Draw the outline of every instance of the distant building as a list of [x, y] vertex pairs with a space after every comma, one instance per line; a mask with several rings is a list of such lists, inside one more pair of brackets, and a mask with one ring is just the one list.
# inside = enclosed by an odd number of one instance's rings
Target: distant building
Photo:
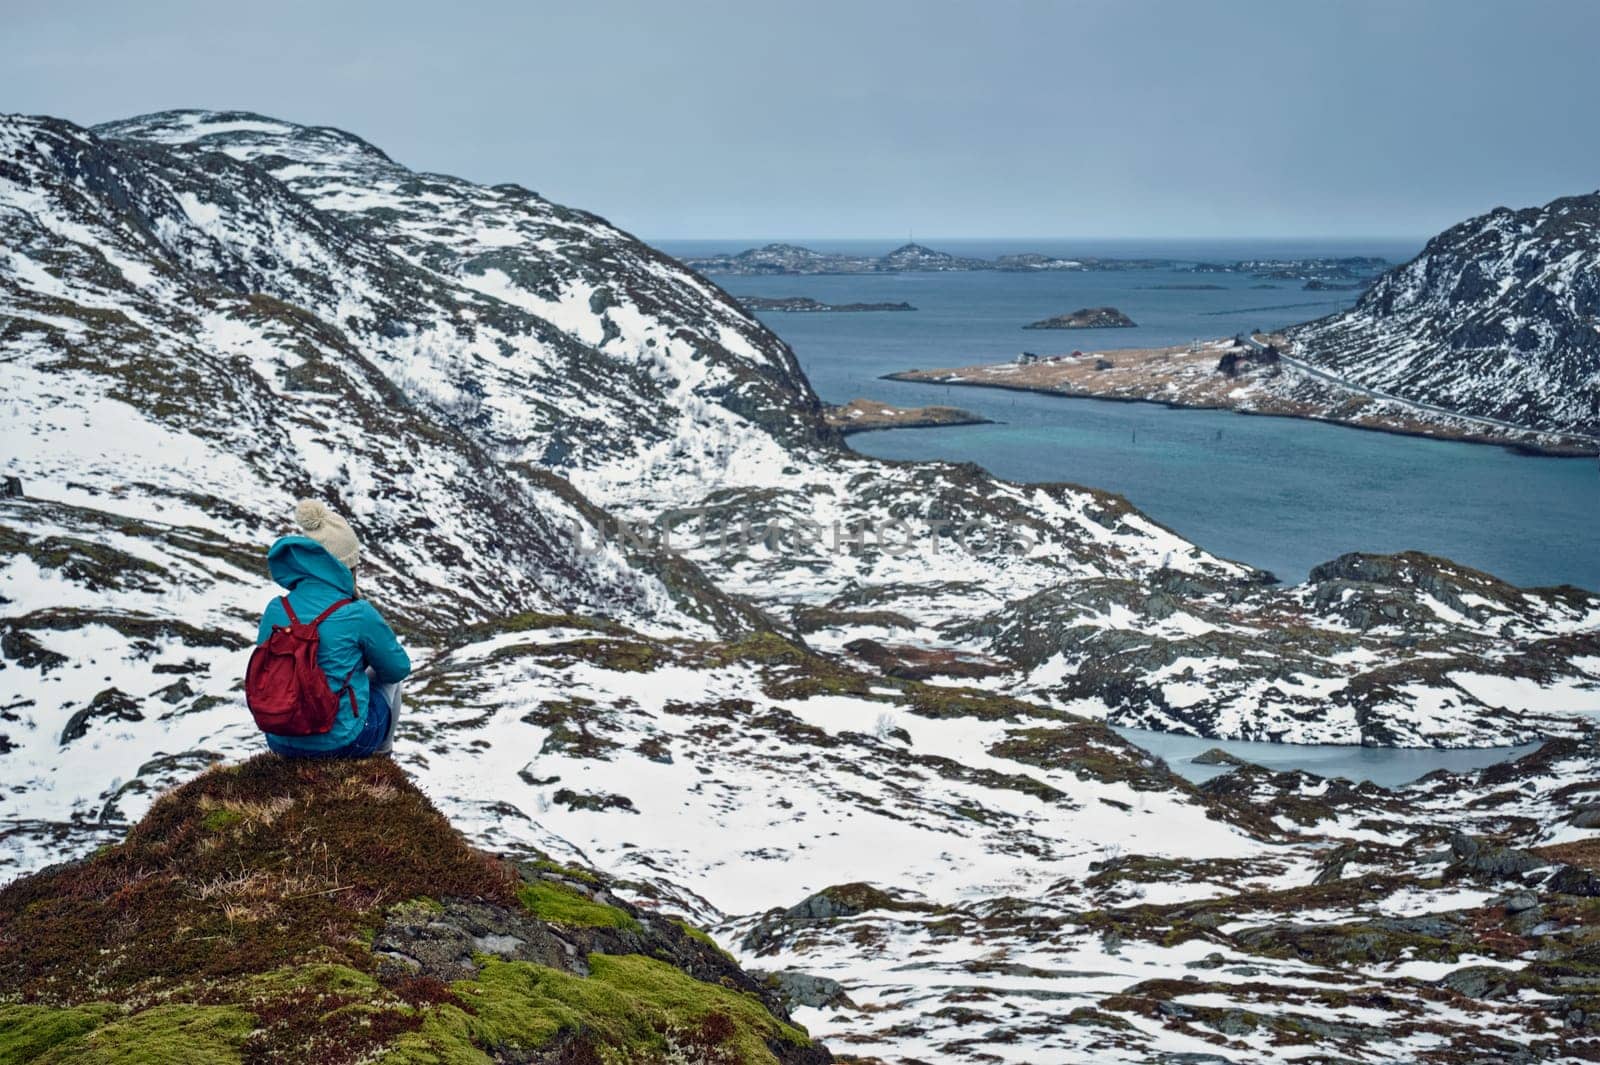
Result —
[[1016, 364], [1021, 365], [1033, 364], [1039, 361], [1039, 356], [1035, 353], [1024, 351], [1019, 354], [1015, 360]]

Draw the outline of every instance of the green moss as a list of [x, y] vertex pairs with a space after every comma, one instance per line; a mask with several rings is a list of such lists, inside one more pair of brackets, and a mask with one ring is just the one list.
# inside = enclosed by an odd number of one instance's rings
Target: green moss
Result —
[[436, 916], [445, 912], [445, 907], [442, 902], [428, 896], [420, 896], [395, 904], [388, 912], [388, 916], [392, 919], [399, 917], [421, 917]]
[[671, 1053], [716, 1048], [749, 1065], [769, 1065], [776, 1061], [767, 1041], [810, 1046], [809, 1036], [797, 1027], [778, 1021], [755, 997], [698, 980], [665, 963], [641, 956], [592, 954], [588, 959], [591, 975], [582, 977], [526, 962], [488, 961], [477, 978], [451, 985], [468, 1010], [448, 1005], [437, 1008], [418, 1031], [403, 1035], [381, 1060], [386, 1065], [475, 1065], [492, 1060], [520, 1060], [559, 1037], [569, 1036], [595, 1050], [595, 1059], [616, 1065], [661, 1060]]
[[204, 827], [212, 831], [223, 831], [239, 823], [244, 819], [242, 814], [235, 810], [223, 808], [212, 809], [205, 814], [202, 820]]
[[38, 1057], [13, 1059], [41, 1065], [214, 1065], [239, 1061], [241, 1046], [256, 1024], [252, 1014], [229, 1006], [161, 1005], [99, 1026], [55, 1046]]
[[721, 947], [709, 933], [680, 919], [675, 919], [673, 923], [690, 938], [714, 950], [720, 955], [730, 961], [735, 961], [732, 955]]
[[623, 910], [594, 901], [572, 887], [550, 881], [540, 880], [519, 885], [516, 892], [519, 900], [531, 915], [553, 923], [584, 927], [606, 927], [638, 932], [640, 928], [639, 922]]
[[[505, 865], [471, 848], [389, 760], [286, 760], [270, 756], [201, 775], [156, 802], [121, 844], [86, 861], [0, 886], [7, 943], [0, 955], [0, 984], [11, 994], [67, 1004], [117, 996], [123, 990], [187, 983], [198, 976], [216, 982], [308, 962], [341, 961], [361, 969], [370, 955], [362, 941], [381, 915], [371, 912], [372, 900], [436, 895], [515, 905], [514, 880]], [[244, 818], [234, 829], [217, 832], [215, 814], [234, 811]], [[348, 860], [316, 861], [316, 854], [346, 856]]]
[[814, 632], [829, 628], [857, 626], [878, 626], [911, 630], [917, 627], [914, 621], [902, 614], [886, 610], [842, 610], [823, 607], [799, 607], [791, 614], [795, 625], [802, 632]]
[[662, 648], [652, 644], [622, 639], [596, 638], [585, 638], [549, 645], [551, 653], [568, 654], [606, 669], [618, 672], [651, 672], [666, 663], [668, 656]]
[[286, 967], [244, 978], [228, 986], [229, 994], [246, 1003], [277, 995], [316, 992], [325, 994], [378, 996], [382, 994], [381, 985], [371, 975], [345, 965], [328, 963]]
[[973, 717], [985, 720], [1044, 718], [1065, 718], [1065, 714], [1046, 707], [1024, 703], [1011, 698], [974, 689], [932, 685], [918, 682], [907, 687], [909, 709], [916, 715], [938, 719], [962, 717]]
[[99, 1003], [87, 1006], [65, 1009], [34, 1005], [0, 1005], [0, 1065], [17, 1065], [33, 1061], [52, 1047], [75, 1039], [98, 1027], [119, 1012], [114, 1006]]
[[596, 886], [600, 885], [600, 880], [593, 872], [574, 866], [568, 866], [547, 857], [541, 857], [526, 864], [532, 869], [553, 874]]
[[772, 665], [781, 664], [799, 665], [804, 663], [811, 657], [804, 650], [773, 632], [757, 632], [735, 641], [717, 646], [708, 656], [714, 665], [723, 665], [741, 661]]
[[391, 988], [380, 983], [370, 974], [347, 965], [318, 963], [285, 967], [220, 984], [200, 983], [182, 989], [183, 997], [213, 1005], [229, 1005], [252, 1015], [254, 1023], [245, 1051], [250, 1062], [286, 1061], [351, 1062], [365, 1059], [376, 1049], [402, 1034], [419, 1028], [422, 1022], [421, 1007], [454, 1000], [437, 981], [432, 985], [402, 981]]
[[[598, 902], [570, 883], [539, 879], [520, 884], [511, 866], [471, 849], [391, 762], [301, 762], [264, 757], [209, 771], [159, 800], [122, 843], [90, 859], [0, 886], [0, 917], [6, 925], [0, 980], [5, 996], [59, 1003], [59, 1007], [0, 1005], [0, 1065], [180, 1065], [231, 1061], [388, 1062], [404, 1065], [478, 1065], [529, 1058], [519, 1048], [539, 1046], [542, 1057], [598, 1065], [642, 1065], [670, 1060], [772, 1062], [768, 1045], [805, 1041], [805, 1034], [773, 1016], [759, 999], [692, 977], [668, 963], [634, 955], [590, 955], [590, 976], [483, 957], [481, 974], [454, 986], [420, 973], [376, 976], [373, 935], [397, 910], [428, 918], [461, 900], [530, 911], [579, 947], [693, 956], [696, 974], [735, 972], [653, 919], [647, 927], [626, 907]], [[596, 877], [545, 859], [523, 865], [582, 882]], [[312, 853], [360, 857], [336, 863], [306, 857]], [[705, 933], [685, 927], [684, 934], [713, 947]]]

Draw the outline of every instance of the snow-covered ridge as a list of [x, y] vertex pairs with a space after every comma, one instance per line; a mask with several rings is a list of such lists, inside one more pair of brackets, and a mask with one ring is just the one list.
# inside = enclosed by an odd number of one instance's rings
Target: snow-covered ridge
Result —
[[[1580, 713], [1600, 688], [1600, 599], [1576, 589], [1524, 590], [1427, 556], [1345, 556], [1292, 590], [1198, 548], [1111, 494], [1077, 486], [1006, 484], [969, 465], [881, 463], [852, 455], [827, 432], [792, 354], [712, 285], [597, 219], [517, 189], [410, 172], [356, 136], [238, 113], [179, 112], [86, 131], [52, 119], [0, 119], [0, 427], [24, 495], [0, 504], [0, 877], [72, 856], [124, 831], [162, 789], [213, 762], [260, 749], [237, 688], [267, 586], [261, 556], [300, 495], [324, 496], [353, 518], [367, 546], [361, 584], [401, 629], [418, 662], [399, 747], [401, 764], [479, 844], [584, 856], [628, 877], [643, 901], [698, 915], [750, 963], [836, 978], [847, 1001], [812, 994], [805, 1019], [821, 1035], [883, 1060], [1146, 1061], [1181, 1052], [1249, 1062], [1295, 1060], [1314, 1049], [1355, 1060], [1409, 1062], [1444, 1045], [1493, 1053], [1537, 1040], [1559, 1057], [1544, 1011], [1574, 993], [1543, 963], [1576, 950], [1573, 866], [1550, 872], [1549, 926], [1507, 912], [1494, 870], [1440, 866], [1452, 829], [1500, 833], [1520, 846], [1583, 844], [1587, 831], [1570, 822], [1595, 745]], [[1198, 791], [1113, 735], [1098, 718], [1220, 735], [1422, 744], [1487, 744], [1548, 732], [1570, 735], [1536, 763], [1387, 793], [1255, 770]], [[619, 516], [646, 521], [693, 511], [727, 525], [824, 530], [815, 542], [705, 541], [672, 558], [605, 534]], [[1536, 990], [1484, 1004], [1440, 981], [1486, 957]], [[837, 551], [831, 531], [897, 523], [925, 537], [912, 551], [874, 537]], [[992, 664], [970, 687], [927, 663]]]
[[[238, 753], [253, 741], [236, 696], [240, 656], [267, 595], [259, 558], [299, 495], [321, 495], [353, 517], [368, 545], [363, 584], [397, 619], [423, 659], [463, 634], [532, 612], [607, 618], [648, 636], [707, 638], [791, 626], [821, 651], [893, 671], [908, 646], [937, 660], [995, 663], [985, 686], [1079, 715], [1211, 735], [1393, 744], [1487, 745], [1569, 730], [1600, 684], [1599, 603], [1575, 590], [1524, 593], [1428, 559], [1392, 570], [1336, 567], [1304, 589], [1269, 588], [1250, 568], [1213, 556], [1110, 494], [1072, 485], [1010, 485], [969, 466], [882, 463], [849, 453], [830, 433], [791, 352], [712, 284], [598, 219], [517, 189], [411, 172], [353, 135], [237, 113], [180, 112], [85, 130], [49, 118], [0, 120], [0, 376], [8, 474], [21, 478], [26, 498], [0, 504], [0, 707], [0, 764], [17, 786], [0, 798], [0, 818], [60, 824], [71, 838], [137, 814], [139, 798], [206, 753]], [[647, 523], [694, 513], [683, 554], [670, 557], [615, 536], [618, 517]], [[695, 526], [817, 531], [810, 540], [695, 538]]]
[[1538, 430], [1571, 431], [1600, 437], [1600, 193], [1559, 198], [1542, 207], [1511, 210], [1503, 207], [1462, 223], [1431, 239], [1418, 258], [1383, 275], [1352, 309], [1288, 331], [1295, 354], [1358, 385], [1399, 397]]

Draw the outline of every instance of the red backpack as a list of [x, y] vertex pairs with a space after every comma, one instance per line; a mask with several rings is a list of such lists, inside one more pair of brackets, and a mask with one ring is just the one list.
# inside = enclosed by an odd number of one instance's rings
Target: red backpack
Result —
[[[332, 690], [318, 659], [319, 642], [318, 627], [333, 612], [354, 601], [350, 598], [339, 599], [309, 624], [300, 624], [286, 596], [280, 598], [290, 625], [273, 627], [269, 638], [254, 649], [246, 671], [245, 686], [247, 705], [261, 731], [284, 736], [322, 735], [330, 731], [339, 709], [339, 695]], [[342, 691], [349, 693], [352, 715], [359, 715], [356, 699], [347, 679]]]

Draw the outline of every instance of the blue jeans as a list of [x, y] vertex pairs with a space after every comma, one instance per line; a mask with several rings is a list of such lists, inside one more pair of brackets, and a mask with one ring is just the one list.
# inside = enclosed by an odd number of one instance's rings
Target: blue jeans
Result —
[[368, 706], [362, 728], [352, 740], [343, 746], [324, 751], [310, 751], [278, 744], [271, 735], [267, 735], [267, 746], [282, 757], [303, 758], [361, 758], [371, 756], [382, 746], [389, 731], [391, 711], [384, 686], [373, 684], [369, 692]]

